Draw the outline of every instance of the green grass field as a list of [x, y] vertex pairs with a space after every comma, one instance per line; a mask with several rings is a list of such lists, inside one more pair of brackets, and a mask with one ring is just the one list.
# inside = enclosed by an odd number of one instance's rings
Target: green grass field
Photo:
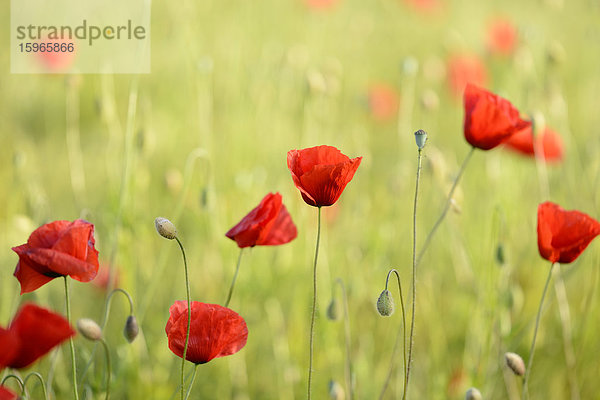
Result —
[[[32, 230], [52, 220], [83, 218], [93, 223], [101, 262], [118, 270], [120, 286], [132, 295], [141, 333], [130, 346], [121, 335], [129, 307], [125, 299], [115, 295], [105, 334], [113, 359], [111, 396], [115, 399], [177, 399], [181, 359], [169, 351], [165, 329], [171, 303], [186, 298], [183, 265], [177, 245], [158, 236], [153, 220], [160, 215], [174, 222], [188, 254], [192, 300], [223, 304], [240, 250], [224, 234], [269, 192], [279, 192], [298, 229], [298, 238], [287, 245], [246, 250], [230, 307], [245, 318], [249, 332], [247, 346], [237, 354], [200, 365], [190, 399], [289, 399], [306, 397], [313, 261], [318, 211], [303, 202], [286, 167], [286, 151], [324, 144], [334, 145], [351, 157], [363, 156], [362, 164], [335, 206], [324, 209], [318, 288], [313, 398], [327, 399], [330, 379], [345, 385], [344, 323], [325, 317], [334, 287], [339, 302], [341, 293], [334, 283], [339, 276], [347, 288], [351, 335], [350, 350], [356, 399], [378, 399], [402, 317], [399, 311], [387, 319], [378, 315], [375, 305], [390, 267], [399, 270], [408, 307], [412, 261], [412, 217], [417, 156], [413, 132], [422, 128], [430, 134], [423, 161], [417, 218], [417, 249], [421, 245], [441, 211], [451, 184], [470, 147], [463, 138], [463, 103], [450, 92], [444, 69], [449, 56], [463, 52], [480, 57], [489, 72], [486, 87], [508, 99], [525, 114], [538, 113], [561, 135], [565, 149], [563, 162], [548, 165], [500, 148], [474, 154], [457, 189], [456, 202], [436, 234], [418, 270], [414, 359], [409, 394], [410, 399], [462, 399], [468, 387], [477, 387], [486, 399], [520, 399], [522, 380], [506, 369], [503, 354], [512, 350], [527, 360], [538, 305], [550, 263], [537, 254], [536, 209], [546, 199], [600, 218], [600, 71], [600, 2], [591, 0], [511, 2], [444, 1], [440, 10], [426, 14], [398, 0], [342, 0], [330, 10], [312, 10], [299, 0], [231, 1], [152, 2], [152, 73], [143, 75], [11, 75], [8, 51], [1, 54], [3, 73], [0, 82], [0, 180], [0, 326], [6, 327], [21, 303], [30, 300], [64, 314], [64, 288], [59, 278], [23, 297], [13, 273], [18, 258], [10, 248], [25, 243]], [[598, 392], [600, 242], [596, 240], [575, 262], [556, 269], [545, 304], [529, 388], [531, 399], [595, 399]], [[22, 373], [37, 371], [50, 380], [55, 399], [72, 399], [70, 352], [67, 343]], [[90, 284], [71, 280], [73, 321], [87, 316], [101, 322], [106, 292]], [[499, 15], [511, 20], [518, 28], [517, 48], [509, 57], [494, 56], [486, 49], [487, 25]], [[387, 84], [399, 97], [399, 111], [387, 120], [374, 119], [368, 107], [367, 94], [373, 84]], [[79, 390], [83, 399], [104, 399], [104, 357], [99, 350]], [[385, 399], [401, 399], [403, 374], [400, 352]], [[75, 340], [80, 378], [95, 346], [78, 335]], [[40, 387], [31, 383], [29, 399], [42, 398]], [[4, 27], [11, 23], [7, 3], [0, 13]], [[497, 246], [504, 246], [505, 264], [496, 262]], [[423, 107], [423, 95], [437, 99]], [[0, 43], [9, 47], [8, 35], [1, 36]], [[389, 286], [398, 306], [397, 287]]]

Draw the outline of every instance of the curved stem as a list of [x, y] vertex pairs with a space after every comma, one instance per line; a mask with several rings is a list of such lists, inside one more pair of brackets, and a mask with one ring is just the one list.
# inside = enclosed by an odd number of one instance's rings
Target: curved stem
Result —
[[21, 391], [23, 394], [25, 390], [25, 386], [24, 383], [19, 376], [12, 374], [7, 374], [2, 380], [0, 384], [0, 386], [5, 384], [5, 383], [8, 379], [12, 378], [18, 382], [21, 389]]
[[321, 226], [321, 207], [318, 207], [318, 226], [314, 260], [313, 271], [313, 299], [311, 316], [310, 333], [310, 345], [309, 358], [308, 381], [307, 398], [310, 400], [311, 398], [312, 370], [313, 358], [314, 330], [316, 309], [317, 293], [317, 262], [319, 249]]
[[528, 387], [528, 382], [532, 366], [534, 355], [535, 345], [544, 301], [550, 281], [551, 281], [552, 273], [555, 263], [552, 263], [547, 277], [542, 296], [540, 302], [537, 314], [536, 319], [533, 338], [530, 349], [528, 365], [523, 380], [522, 399], [526, 399], [529, 398]]
[[193, 369], [193, 374], [190, 383], [190, 385], [187, 392], [184, 400], [186, 400], [188, 399], [190, 394], [195, 380], [197, 369], [199, 364], [195, 364], [194, 368]]
[[419, 265], [421, 260], [431, 241], [434, 235], [447, 213], [451, 204], [453, 194], [468, 163], [470, 159], [476, 148], [472, 147], [464, 160], [456, 177], [450, 190], [448, 195], [442, 212], [435, 223], [433, 227], [426, 238], [422, 247], [417, 257], [416, 264]]
[[231, 283], [230, 286], [227, 298], [224, 304], [224, 307], [228, 307], [229, 304], [231, 299], [234, 288], [239, 270], [240, 267], [243, 250], [243, 248], [240, 248], [240, 250], [238, 258], [235, 272]]
[[[412, 301], [411, 322], [409, 340], [408, 360], [407, 363], [404, 390], [405, 394], [407, 391], [409, 382], [412, 359], [415, 320], [416, 300], [416, 270], [417, 266], [416, 249], [416, 220], [418, 197], [418, 193], [421, 167], [422, 151], [420, 148], [418, 154], [418, 162], [413, 211], [413, 247], [412, 255], [413, 253], [412, 262]], [[448, 202], [443, 214], [444, 216], [450, 203]], [[451, 197], [450, 193], [449, 200]]]
[[99, 342], [103, 345], [105, 351], [107, 370], [106, 394], [105, 399], [108, 400], [109, 398], [110, 393], [111, 375], [111, 359], [109, 349], [107, 344], [105, 340], [100, 338]]
[[129, 302], [130, 310], [130, 315], [133, 315], [133, 301], [130, 295], [126, 290], [119, 288], [115, 288], [109, 294], [105, 303], [105, 311], [101, 327], [104, 329], [108, 321], [109, 316], [110, 312], [110, 307], [112, 303], [112, 297], [114, 294], [119, 292], [126, 296]]
[[23, 384], [24, 388], [27, 384], [28, 380], [32, 377], [37, 377], [41, 384], [44, 397], [45, 400], [49, 399], [48, 398], [48, 397], [44, 380], [42, 376], [37, 372], [30, 372], [25, 378]]
[[390, 274], [394, 273], [397, 278], [402, 316], [402, 321], [401, 330], [399, 329], [392, 353], [392, 356], [390, 362], [390, 367], [385, 381], [380, 394], [379, 399], [382, 399], [389, 384], [392, 375], [394, 362], [400, 338], [402, 332], [403, 344], [403, 366], [405, 378], [402, 400], [406, 399], [406, 373], [407, 369], [406, 340], [406, 331], [405, 310], [401, 282], [399, 274], [396, 269], [391, 269], [388, 273], [386, 280], [386, 284], [385, 288], [387, 291]]
[[[76, 361], [74, 343], [72, 335], [69, 339], [72, 365], [72, 375], [74, 395], [75, 400], [79, 400], [77, 385], [77, 380]], [[68, 283], [67, 276], [63, 276], [64, 280], [65, 293], [66, 301], [66, 308], [67, 320], [70, 325], [71, 322], [70, 302], [69, 295], [69, 287]]]
[[188, 269], [187, 262], [186, 254], [183, 246], [181, 242], [177, 236], [175, 239], [180, 247], [183, 257], [185, 273], [186, 291], [188, 314], [187, 323], [186, 336], [181, 366], [181, 399], [184, 400], [184, 370], [187, 352], [189, 342], [189, 338], [191, 325], [191, 311], [190, 290]]
[[351, 335], [349, 315], [349, 311], [345, 286], [341, 278], [338, 278], [334, 281], [339, 284], [342, 290], [344, 305], [345, 344], [346, 354], [345, 376], [346, 384], [349, 395], [350, 400], [354, 399], [354, 392], [352, 382], [351, 356], [350, 347], [351, 339]]

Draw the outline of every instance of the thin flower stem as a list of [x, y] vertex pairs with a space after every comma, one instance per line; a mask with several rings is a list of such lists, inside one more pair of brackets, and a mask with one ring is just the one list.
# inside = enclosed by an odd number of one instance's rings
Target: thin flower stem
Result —
[[8, 379], [12, 378], [18, 382], [22, 392], [23, 394], [25, 390], [25, 386], [24, 383], [19, 376], [12, 374], [7, 374], [3, 379], [0, 384], [0, 386], [5, 384], [5, 383]]
[[533, 338], [530, 349], [528, 365], [523, 380], [522, 399], [529, 399], [528, 386], [528, 382], [532, 366], [534, 356], [535, 346], [543, 305], [547, 290], [552, 277], [552, 273], [555, 263], [552, 263], [550, 268], [543, 292], [540, 302], [537, 314], [536, 319]]
[[313, 359], [314, 330], [316, 309], [317, 295], [317, 263], [319, 248], [321, 228], [321, 207], [318, 207], [318, 226], [314, 260], [313, 271], [313, 299], [311, 316], [310, 333], [310, 345], [309, 358], [308, 381], [307, 398], [310, 400], [311, 398], [312, 371]]
[[452, 197], [460, 179], [470, 159], [476, 148], [472, 147], [464, 160], [456, 177], [450, 190], [448, 195], [442, 212], [435, 223], [433, 227], [426, 238], [422, 247], [417, 257], [416, 261], [416, 265], [419, 265], [421, 260], [431, 241], [435, 233], [439, 227], [441, 223], [445, 217], [451, 205]]
[[109, 399], [110, 392], [111, 376], [111, 359], [109, 349], [107, 344], [105, 340], [100, 338], [99, 342], [103, 345], [105, 351], [107, 370], [107, 376], [106, 391], [105, 400]]
[[351, 337], [350, 323], [349, 316], [349, 312], [346, 289], [344, 284], [341, 278], [337, 278], [335, 282], [339, 284], [342, 290], [343, 299], [344, 303], [344, 317], [345, 341], [346, 355], [345, 376], [346, 384], [349, 395], [350, 400], [354, 399], [354, 392], [352, 382], [351, 355], [350, 349]]
[[389, 370], [381, 392], [379, 398], [381, 400], [383, 397], [391, 379], [393, 370], [393, 366], [399, 343], [400, 338], [402, 337], [403, 347], [403, 367], [404, 373], [403, 394], [402, 399], [406, 399], [406, 378], [407, 366], [406, 343], [406, 331], [405, 308], [403, 299], [403, 295], [400, 277], [398, 271], [395, 269], [391, 269], [388, 273], [386, 280], [386, 284], [385, 288], [387, 291], [390, 274], [394, 273], [397, 278], [400, 301], [401, 306], [402, 318], [401, 330], [399, 329], [392, 353]]
[[188, 347], [191, 324], [191, 311], [190, 290], [188, 270], [186, 254], [183, 246], [181, 242], [177, 236], [175, 238], [181, 250], [183, 257], [185, 273], [186, 289], [187, 302], [188, 314], [187, 323], [186, 336], [182, 358], [181, 369], [181, 399], [184, 400], [184, 370], [186, 358]]
[[[72, 365], [72, 375], [74, 395], [75, 400], [79, 400], [77, 385], [77, 376], [76, 363], [75, 350], [74, 343], [72, 335], [69, 339]], [[71, 320], [71, 315], [69, 293], [69, 287], [68, 283], [67, 276], [63, 276], [64, 280], [65, 293], [66, 303], [66, 308], [67, 320], [70, 326]]]
[[243, 248], [240, 248], [240, 250], [238, 258], [235, 272], [230, 286], [227, 298], [224, 304], [224, 307], [228, 307], [229, 304], [231, 299], [236, 281], [238, 274], [241, 262], [241, 260], [243, 252]]
[[193, 374], [191, 378], [190, 384], [184, 400], [187, 400], [189, 397], [195, 380], [197, 369], [199, 364], [195, 364], [194, 368], [193, 369]]
[[[416, 270], [417, 266], [416, 249], [416, 219], [418, 198], [418, 194], [422, 156], [422, 150], [418, 149], [418, 163], [416, 179], [415, 193], [413, 211], [413, 247], [412, 252], [413, 256], [412, 265], [412, 302], [411, 321], [409, 341], [408, 359], [406, 369], [406, 373], [404, 389], [404, 393], [407, 393], [411, 369], [414, 333], [416, 302]], [[447, 210], [448, 204], [442, 215], [444, 215]], [[450, 194], [449, 198], [451, 198]]]
[[41, 384], [44, 398], [46, 400], [48, 399], [47, 391], [46, 390], [46, 386], [43, 377], [37, 372], [30, 372], [25, 378], [23, 384], [24, 387], [26, 387], [28, 380], [32, 377], [37, 377]]

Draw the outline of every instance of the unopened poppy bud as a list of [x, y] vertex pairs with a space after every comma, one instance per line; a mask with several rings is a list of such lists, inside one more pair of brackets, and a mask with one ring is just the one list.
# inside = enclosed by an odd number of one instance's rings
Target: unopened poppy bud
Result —
[[330, 380], [329, 385], [329, 395], [330, 399], [335, 400], [344, 400], [345, 398], [345, 394], [344, 390], [340, 384], [336, 381], [332, 380]]
[[502, 266], [505, 264], [505, 256], [504, 247], [502, 243], [498, 243], [496, 251], [496, 260], [499, 265]]
[[505, 353], [505, 358], [507, 366], [512, 370], [515, 375], [519, 376], [523, 376], [525, 373], [525, 365], [523, 359], [517, 353], [510, 352]]
[[97, 341], [102, 339], [102, 332], [100, 327], [94, 320], [87, 318], [82, 318], [77, 321], [77, 328], [80, 333], [87, 339], [93, 341]]
[[124, 335], [128, 342], [132, 343], [137, 336], [139, 332], [139, 327], [136, 319], [134, 315], [130, 315], [127, 319], [124, 329]]
[[417, 146], [418, 146], [419, 150], [423, 149], [426, 143], [427, 139], [427, 133], [423, 130], [419, 130], [414, 133]]
[[380, 295], [377, 301], [377, 310], [381, 316], [391, 316], [394, 311], [394, 301], [392, 296], [389, 290], [385, 289]]
[[482, 400], [482, 395], [480, 391], [476, 388], [472, 387], [466, 391], [465, 398], [465, 400]]
[[328, 319], [332, 321], [337, 321], [340, 317], [340, 307], [338, 302], [335, 297], [333, 297], [327, 308], [327, 312], [326, 314]]
[[167, 219], [162, 217], [157, 217], [155, 220], [155, 227], [157, 231], [161, 236], [170, 240], [175, 239], [177, 235], [177, 231], [173, 223]]

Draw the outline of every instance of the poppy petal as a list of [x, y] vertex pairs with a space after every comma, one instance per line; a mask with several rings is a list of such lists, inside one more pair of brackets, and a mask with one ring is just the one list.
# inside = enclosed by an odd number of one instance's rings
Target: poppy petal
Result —
[[[20, 258], [13, 275], [17, 278], [21, 286], [21, 294], [32, 292], [60, 275], [56, 274], [44, 267], [31, 262], [27, 257], [24, 256]], [[48, 275], [43, 274], [40, 270], [47, 271]]]
[[3, 386], [0, 386], [0, 400], [15, 400], [18, 398], [16, 394]]
[[13, 331], [0, 328], [0, 370], [9, 365], [17, 353], [19, 340]]
[[297, 229], [290, 215], [283, 203], [279, 212], [267, 235], [257, 244], [262, 245], [281, 245], [289, 242], [297, 237]]

